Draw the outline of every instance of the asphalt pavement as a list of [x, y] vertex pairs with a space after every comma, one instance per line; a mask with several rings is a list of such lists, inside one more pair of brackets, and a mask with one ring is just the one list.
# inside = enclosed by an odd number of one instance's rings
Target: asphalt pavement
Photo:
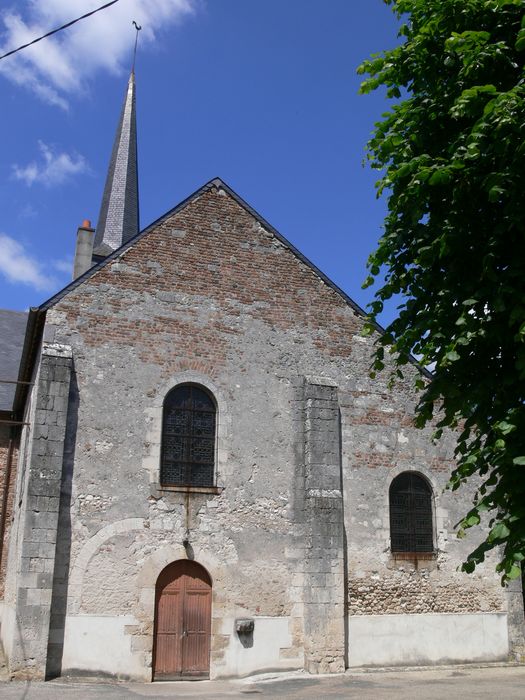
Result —
[[220, 700], [224, 698], [241, 698], [247, 696], [288, 700], [303, 698], [309, 700], [460, 700], [525, 700], [525, 666], [495, 666], [491, 667], [451, 667], [438, 669], [355, 672], [332, 676], [312, 676], [305, 674], [284, 674], [231, 681], [166, 682], [145, 684], [121, 682], [87, 681], [60, 679], [44, 683], [15, 681], [0, 683], [0, 700], [140, 700], [144, 698], [173, 698], [177, 700]]

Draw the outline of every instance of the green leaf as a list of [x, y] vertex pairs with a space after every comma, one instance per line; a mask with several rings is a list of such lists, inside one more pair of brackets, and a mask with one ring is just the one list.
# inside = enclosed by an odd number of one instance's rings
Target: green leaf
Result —
[[480, 518], [478, 514], [473, 514], [469, 516], [464, 520], [464, 525], [467, 527], [471, 527], [476, 525], [480, 523]]
[[520, 567], [516, 565], [512, 565], [506, 573], [506, 575], [509, 580], [513, 580], [518, 578], [520, 577], [522, 572]]
[[516, 430], [516, 425], [509, 423], [506, 421], [501, 421], [494, 426], [496, 430], [500, 432], [504, 435], [507, 435]]
[[434, 171], [429, 180], [429, 184], [433, 186], [438, 185], [445, 185], [449, 183], [451, 179], [451, 175], [450, 170], [446, 168], [444, 168]]
[[491, 529], [488, 538], [489, 542], [497, 540], [503, 540], [510, 535], [510, 531], [507, 526], [503, 522], [499, 522]]
[[525, 50], [525, 28], [524, 28], [519, 31], [516, 42], [515, 43], [515, 49], [520, 52], [524, 50]]
[[490, 115], [493, 112], [497, 105], [497, 99], [493, 99], [488, 102], [487, 102], [484, 108], [483, 113], [484, 116]]
[[[420, 391], [414, 414], [415, 427], [443, 431], [443, 440], [455, 440], [454, 453], [457, 462], [447, 487], [458, 492], [458, 503], [464, 506], [458, 534], [462, 537], [469, 528], [478, 528], [480, 545], [471, 552], [463, 568], [471, 573], [492, 549], [504, 579], [508, 579], [525, 551], [525, 470], [520, 469], [525, 455], [525, 305], [522, 285], [525, 278], [523, 191], [525, 164], [525, 125], [524, 62], [525, 8], [523, 0], [385, 0], [404, 27], [397, 46], [372, 56], [362, 64], [364, 91], [383, 90], [394, 100], [376, 125], [368, 144], [368, 163], [381, 174], [376, 195], [385, 197], [387, 208], [382, 235], [369, 262], [369, 283], [374, 285], [377, 312], [388, 299], [398, 299], [397, 316], [387, 326], [384, 342], [376, 330], [373, 369], [381, 372], [385, 361], [379, 351], [389, 346], [388, 383], [397, 392]], [[432, 380], [417, 382], [411, 366], [403, 381], [396, 374], [415, 354], [424, 365], [433, 362]], [[488, 528], [481, 528], [480, 512], [490, 512], [492, 521]], [[464, 483], [470, 487], [462, 498], [461, 491]], [[405, 384], [411, 377], [416, 389]]]
[[489, 201], [493, 203], [498, 201], [501, 199], [501, 195], [505, 194], [505, 189], [499, 186], [495, 185], [495, 186], [491, 187], [488, 194]]

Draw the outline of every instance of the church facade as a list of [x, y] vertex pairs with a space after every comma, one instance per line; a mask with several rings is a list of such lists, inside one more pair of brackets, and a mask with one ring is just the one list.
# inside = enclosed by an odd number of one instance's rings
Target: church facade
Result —
[[[5, 580], [0, 632], [10, 671], [14, 676], [104, 675], [145, 680], [196, 677], [232, 677], [273, 670], [305, 669], [311, 673], [342, 672], [345, 668], [507, 660], [523, 650], [523, 607], [520, 587], [502, 588], [492, 560], [469, 576], [457, 570], [475, 541], [456, 539], [453, 529], [469, 503], [468, 486], [455, 493], [444, 490], [453, 464], [453, 436], [435, 446], [429, 432], [413, 428], [415, 363], [391, 391], [385, 377], [369, 378], [373, 337], [363, 337], [364, 312], [220, 179], [211, 181], [139, 234], [122, 223], [138, 200], [129, 181], [134, 175], [134, 85], [130, 82], [113, 154], [103, 205], [105, 227], [79, 229], [75, 281], [29, 315], [14, 402], [8, 414], [17, 438], [10, 457], [11, 507], [5, 509]], [[121, 231], [118, 241], [108, 233], [110, 224]], [[7, 474], [7, 449], [0, 453]]]

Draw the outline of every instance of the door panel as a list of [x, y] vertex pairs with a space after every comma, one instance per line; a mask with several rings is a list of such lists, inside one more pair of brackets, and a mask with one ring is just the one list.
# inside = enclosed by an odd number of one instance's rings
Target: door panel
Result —
[[183, 560], [166, 567], [157, 580], [156, 593], [154, 663], [154, 679], [174, 679], [188, 677], [209, 677], [209, 663], [211, 624], [211, 581], [206, 571], [199, 565], [194, 562]]
[[162, 674], [171, 673], [180, 674], [182, 670], [182, 650], [181, 645], [183, 629], [181, 597], [179, 591], [171, 591], [163, 593], [158, 601], [157, 614], [156, 659], [156, 673]]
[[186, 588], [184, 609], [185, 649], [184, 659], [187, 672], [195, 673], [204, 672], [207, 668], [209, 649], [208, 641], [209, 637], [209, 596], [207, 591], [199, 590], [191, 590]]

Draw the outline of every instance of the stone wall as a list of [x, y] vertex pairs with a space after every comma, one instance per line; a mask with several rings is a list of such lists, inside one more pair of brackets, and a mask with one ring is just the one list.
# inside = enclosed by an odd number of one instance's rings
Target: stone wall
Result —
[[[415, 399], [401, 382], [390, 395], [384, 391], [352, 392], [341, 397], [343, 420], [343, 468], [346, 490], [347, 529], [353, 532], [349, 550], [355, 579], [372, 577], [371, 587], [381, 569], [385, 578], [392, 578], [392, 569], [410, 571], [418, 567], [440, 575], [452, 576], [468, 586], [477, 576], [466, 577], [456, 572], [457, 566], [476, 544], [474, 531], [466, 540], [458, 540], [454, 533], [454, 526], [472, 499], [472, 487], [466, 486], [454, 493], [445, 489], [453, 462], [453, 435], [446, 435], [435, 447], [431, 441], [431, 429], [417, 430], [411, 426]], [[430, 484], [433, 492], [434, 548], [436, 556], [427, 561], [423, 559], [416, 565], [392, 557], [390, 550], [389, 507], [388, 495], [391, 482], [400, 473], [412, 470], [422, 474]], [[400, 573], [395, 585], [399, 585], [404, 576]], [[464, 606], [458, 599], [458, 611]], [[370, 489], [370, 483], [374, 483], [375, 489]], [[408, 586], [411, 578], [405, 577]]]
[[0, 600], [4, 599], [5, 580], [8, 556], [8, 550], [13, 511], [18, 458], [18, 430], [6, 425], [0, 425], [0, 532], [3, 536], [0, 546]]
[[30, 678], [45, 678], [47, 666], [51, 610], [53, 599], [58, 516], [60, 500], [71, 366], [71, 354], [68, 346], [44, 344], [42, 352], [34, 400], [35, 409], [32, 415], [30, 459], [25, 465], [24, 479], [19, 481], [19, 525], [21, 536], [15, 556], [10, 558], [14, 575], [13, 613], [15, 622], [7, 637], [2, 633], [11, 672], [17, 677]]
[[[379, 384], [371, 391], [362, 380], [353, 391], [341, 394], [343, 437], [343, 472], [345, 503], [345, 523], [348, 536], [348, 609], [350, 620], [364, 616], [442, 614], [464, 616], [474, 613], [498, 614], [508, 611], [508, 595], [495, 571], [496, 558], [492, 556], [470, 576], [459, 571], [459, 567], [479, 541], [483, 531], [473, 530], [463, 541], [456, 537], [454, 527], [468, 509], [473, 497], [472, 483], [464, 486], [457, 492], [447, 491], [446, 486], [453, 463], [454, 436], [448, 433], [435, 447], [431, 441], [431, 429], [415, 430], [412, 424], [415, 397], [407, 384], [399, 381], [390, 394]], [[425, 477], [432, 489], [434, 552], [415, 556], [390, 552], [390, 526], [389, 489], [394, 477], [406, 471], [414, 471]], [[410, 635], [411, 626], [406, 626], [399, 631], [396, 654], [401, 658], [408, 658], [412, 642], [409, 635], [403, 639], [401, 630]], [[424, 644], [431, 644], [432, 629], [428, 627], [429, 639]], [[430, 654], [424, 657], [429, 664], [434, 657]], [[482, 627], [482, 617], [475, 618]]]
[[307, 378], [305, 386], [305, 516], [307, 531], [305, 540], [304, 623], [305, 668], [311, 673], [343, 672], [345, 668], [344, 593], [344, 568], [343, 503], [341, 477], [340, 422], [337, 387], [327, 383], [326, 379]]
[[[504, 608], [504, 597], [495, 587], [477, 586], [462, 577], [455, 582], [443, 578], [439, 571], [433, 575], [431, 570], [426, 568], [416, 569], [400, 562], [398, 568], [388, 571], [387, 575], [381, 577], [377, 574], [361, 578], [350, 578], [348, 589], [348, 609], [350, 615], [355, 615], [446, 613], [501, 612]], [[420, 567], [425, 565], [419, 562]]]
[[[68, 432], [75, 436], [65, 448], [72, 471], [67, 497], [61, 501], [61, 531], [57, 548], [62, 590], [67, 590], [67, 609], [51, 616], [54, 655], [63, 659], [61, 671], [103, 673], [147, 679], [151, 677], [155, 581], [165, 565], [188, 556], [206, 567], [213, 581], [211, 676], [241, 675], [257, 670], [308, 667], [312, 671], [341, 670], [344, 664], [344, 602], [353, 613], [390, 613], [402, 603], [392, 603], [392, 596], [418, 597], [412, 611], [448, 606], [451, 592], [474, 585], [476, 592], [458, 597], [454, 613], [480, 605], [505, 610], [506, 602], [493, 575], [468, 579], [456, 571], [467, 547], [453, 539], [452, 526], [464, 508], [458, 495], [441, 495], [451, 464], [450, 444], [433, 447], [427, 434], [412, 427], [414, 366], [391, 393], [382, 378], [371, 380], [368, 375], [373, 339], [360, 337], [362, 321], [355, 309], [249, 212], [220, 187], [212, 187], [163, 220], [48, 310], [45, 340], [73, 348], [76, 410], [68, 418]], [[206, 385], [217, 399], [219, 426], [216, 489], [203, 494], [158, 487], [161, 405], [168, 390], [183, 380]], [[388, 489], [391, 478], [405, 469], [418, 469], [434, 486], [437, 555], [429, 567], [428, 580], [417, 581], [408, 564], [393, 561], [389, 549]], [[243, 646], [234, 629], [238, 617], [255, 619], [253, 646]], [[101, 630], [120, 650], [113, 659], [102, 651], [94, 656]], [[390, 595], [381, 594], [381, 585], [390, 586]], [[350, 585], [345, 595], [345, 572]]]

